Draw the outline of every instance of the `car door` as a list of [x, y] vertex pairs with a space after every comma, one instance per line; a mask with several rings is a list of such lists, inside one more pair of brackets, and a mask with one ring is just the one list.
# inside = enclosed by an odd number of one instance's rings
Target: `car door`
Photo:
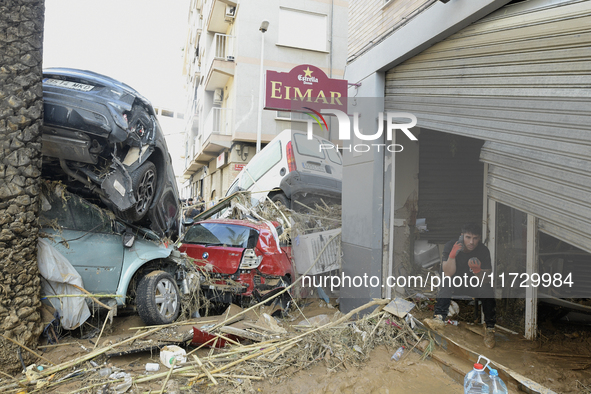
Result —
[[57, 196], [45, 196], [42, 204], [41, 221], [43, 231], [49, 234], [53, 245], [59, 252], [63, 254], [82, 277], [85, 289], [93, 293], [115, 294], [118, 286], [122, 268], [124, 248], [121, 235], [113, 231], [113, 222], [106, 212], [74, 195], [65, 194], [65, 197]]

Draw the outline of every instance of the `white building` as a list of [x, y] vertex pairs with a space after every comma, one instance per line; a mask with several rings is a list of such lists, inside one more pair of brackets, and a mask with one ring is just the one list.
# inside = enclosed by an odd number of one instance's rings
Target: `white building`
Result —
[[[206, 201], [216, 200], [224, 195], [230, 184], [241, 169], [256, 153], [257, 128], [260, 109], [259, 102], [261, 57], [264, 49], [264, 71], [271, 70], [287, 72], [297, 65], [310, 64], [320, 68], [331, 78], [343, 78], [347, 47], [347, 14], [348, 2], [343, 0], [321, 1], [254, 0], [239, 3], [227, 0], [192, 0], [188, 19], [189, 25], [185, 49], [184, 68], [188, 92], [188, 101], [184, 119], [186, 123], [185, 161], [183, 197], [202, 195]], [[261, 141], [263, 145], [284, 129], [293, 128], [305, 130], [306, 124], [303, 117], [294, 114], [294, 123], [290, 119], [290, 112], [262, 110]], [[264, 33], [259, 29], [264, 20], [269, 22], [268, 30]]]

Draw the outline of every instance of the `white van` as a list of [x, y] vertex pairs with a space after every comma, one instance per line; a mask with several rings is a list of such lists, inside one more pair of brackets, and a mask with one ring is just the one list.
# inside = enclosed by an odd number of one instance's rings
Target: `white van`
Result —
[[342, 182], [342, 157], [333, 144], [325, 139], [314, 135], [309, 141], [305, 132], [286, 129], [279, 134], [246, 165], [233, 182], [226, 194], [227, 197], [235, 192], [244, 190], [251, 191], [253, 199], [261, 201], [267, 196], [274, 202], [282, 202], [287, 208], [300, 209], [292, 202], [296, 200], [308, 205], [318, 202], [321, 198], [326, 202], [341, 202]]

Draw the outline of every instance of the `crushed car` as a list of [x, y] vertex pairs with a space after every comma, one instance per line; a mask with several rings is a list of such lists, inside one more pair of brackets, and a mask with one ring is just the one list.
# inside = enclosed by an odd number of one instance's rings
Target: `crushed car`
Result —
[[181, 310], [181, 288], [185, 294], [194, 291], [197, 285], [188, 278], [186, 267], [189, 263], [173, 246], [165, 242], [155, 233], [147, 229], [131, 225], [116, 218], [114, 214], [87, 201], [79, 196], [66, 191], [65, 186], [57, 182], [44, 182], [42, 188], [40, 212], [41, 237], [48, 240], [51, 245], [66, 258], [82, 278], [84, 290], [97, 295], [99, 301], [116, 308], [137, 311], [146, 325], [167, 324], [176, 320]]
[[312, 136], [310, 140], [305, 132], [287, 129], [281, 132], [258, 153], [250, 161], [237, 176], [228, 189], [226, 198], [239, 191], [249, 191], [255, 201], [264, 201], [266, 197], [276, 203], [282, 203], [285, 207], [300, 211], [301, 205], [293, 202], [295, 201], [310, 206], [319, 203], [321, 199], [326, 202], [340, 204], [342, 191], [342, 157], [333, 143], [321, 137]]
[[[291, 248], [279, 239], [283, 229], [278, 222], [230, 219], [209, 219], [192, 224], [183, 237], [179, 250], [194, 259], [195, 264], [201, 267], [203, 275], [200, 281], [202, 295], [212, 302], [246, 304], [252, 301], [261, 302], [281, 291], [292, 283], [295, 277], [291, 256]], [[287, 309], [290, 298], [290, 294], [284, 293], [280, 298], [282, 309]]]
[[43, 70], [43, 88], [44, 114], [42, 132], [43, 176], [47, 179], [58, 180], [68, 185], [69, 190], [88, 199], [94, 199], [126, 221], [149, 227], [161, 236], [175, 237], [178, 230], [178, 220], [180, 213], [180, 202], [171, 160], [162, 131], [151, 103], [130, 86], [109, 77], [89, 71], [64, 68], [53, 68]]

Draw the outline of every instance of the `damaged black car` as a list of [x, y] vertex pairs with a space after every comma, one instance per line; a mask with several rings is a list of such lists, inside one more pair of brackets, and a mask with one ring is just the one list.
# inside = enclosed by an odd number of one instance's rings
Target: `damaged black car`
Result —
[[42, 150], [44, 156], [43, 169], [44, 177], [63, 181], [71, 191], [96, 200], [125, 221], [148, 226], [161, 236], [176, 237], [180, 212], [179, 198], [171, 160], [162, 131], [151, 103], [129, 86], [112, 78], [88, 71], [63, 68], [44, 69], [43, 85], [44, 111]]

